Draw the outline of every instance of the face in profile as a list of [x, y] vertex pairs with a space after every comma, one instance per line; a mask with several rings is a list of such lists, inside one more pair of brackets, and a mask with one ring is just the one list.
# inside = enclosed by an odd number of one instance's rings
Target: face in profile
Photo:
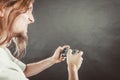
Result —
[[11, 42], [14, 42], [15, 44], [15, 53], [17, 54], [16, 56], [17, 58], [21, 57], [21, 56], [26, 48], [27, 43], [28, 39], [27, 33], [28, 25], [29, 24], [34, 22], [34, 18], [32, 13], [34, 0], [0, 0], [0, 45], [8, 47], [9, 45], [9, 47], [13, 45], [12, 44]]
[[[22, 54], [24, 53], [25, 55], [24, 51], [25, 53], [26, 47], [26, 46], [28, 39], [27, 33], [28, 29], [28, 24], [30, 24], [34, 22], [34, 18], [32, 13], [33, 9], [33, 4], [30, 4], [30, 5], [27, 11], [26, 12], [21, 14], [16, 17], [12, 25], [12, 29], [13, 33], [17, 34], [14, 36], [17, 37], [18, 43], [19, 44], [21, 44], [17, 46], [19, 46], [19, 53]], [[17, 58], [16, 54], [15, 52], [15, 55]], [[22, 45], [24, 46], [21, 46]]]
[[28, 7], [30, 8], [26, 11], [28, 12], [23, 13], [16, 17], [16, 19], [14, 21], [12, 27], [13, 25], [13, 32], [16, 33], [21, 33], [26, 34], [27, 33], [28, 25], [29, 24], [33, 23], [34, 22], [34, 18], [32, 13], [33, 9], [33, 4], [32, 4]]

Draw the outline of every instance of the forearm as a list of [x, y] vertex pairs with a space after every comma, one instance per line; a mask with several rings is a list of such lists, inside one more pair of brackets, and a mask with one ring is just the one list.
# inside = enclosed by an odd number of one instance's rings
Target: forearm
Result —
[[74, 66], [68, 66], [68, 80], [79, 80], [78, 73], [78, 71], [76, 67]]
[[41, 61], [34, 63], [27, 64], [27, 66], [24, 72], [27, 78], [28, 77], [29, 77], [37, 74], [50, 67], [55, 64], [54, 60], [50, 57], [50, 58], [45, 59]]

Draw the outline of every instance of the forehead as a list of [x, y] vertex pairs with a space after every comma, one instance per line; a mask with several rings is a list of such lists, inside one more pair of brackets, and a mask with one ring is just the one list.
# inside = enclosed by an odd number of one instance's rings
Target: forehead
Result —
[[29, 7], [33, 8], [33, 4], [31, 3]]
[[32, 12], [33, 8], [33, 4], [31, 3], [29, 6], [29, 10], [31, 10]]

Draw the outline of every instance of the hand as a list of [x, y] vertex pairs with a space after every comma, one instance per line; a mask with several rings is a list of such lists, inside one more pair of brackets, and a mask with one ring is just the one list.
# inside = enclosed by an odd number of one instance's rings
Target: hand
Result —
[[63, 47], [59, 46], [55, 51], [52, 57], [51, 57], [55, 63], [57, 63], [61, 62], [65, 60], [65, 58], [61, 56], [61, 52], [65, 49], [63, 48], [70, 48], [70, 46], [68, 45], [64, 45]]
[[78, 52], [80, 53], [72, 54], [72, 50], [70, 48], [67, 54], [67, 60], [68, 68], [76, 68], [78, 71], [81, 65], [83, 60], [82, 55], [83, 55], [83, 51]]

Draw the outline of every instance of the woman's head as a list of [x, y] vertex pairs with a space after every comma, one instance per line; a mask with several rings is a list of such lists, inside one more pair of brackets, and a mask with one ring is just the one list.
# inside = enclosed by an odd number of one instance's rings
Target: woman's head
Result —
[[7, 45], [10, 44], [11, 40], [12, 41], [15, 43], [16, 47], [15, 56], [18, 58], [22, 55], [26, 47], [27, 41], [28, 39], [27, 34], [27, 30], [28, 24], [33, 23], [34, 21], [34, 19], [32, 14], [33, 4], [33, 0], [0, 0], [0, 44], [1, 46], [7, 44]]

